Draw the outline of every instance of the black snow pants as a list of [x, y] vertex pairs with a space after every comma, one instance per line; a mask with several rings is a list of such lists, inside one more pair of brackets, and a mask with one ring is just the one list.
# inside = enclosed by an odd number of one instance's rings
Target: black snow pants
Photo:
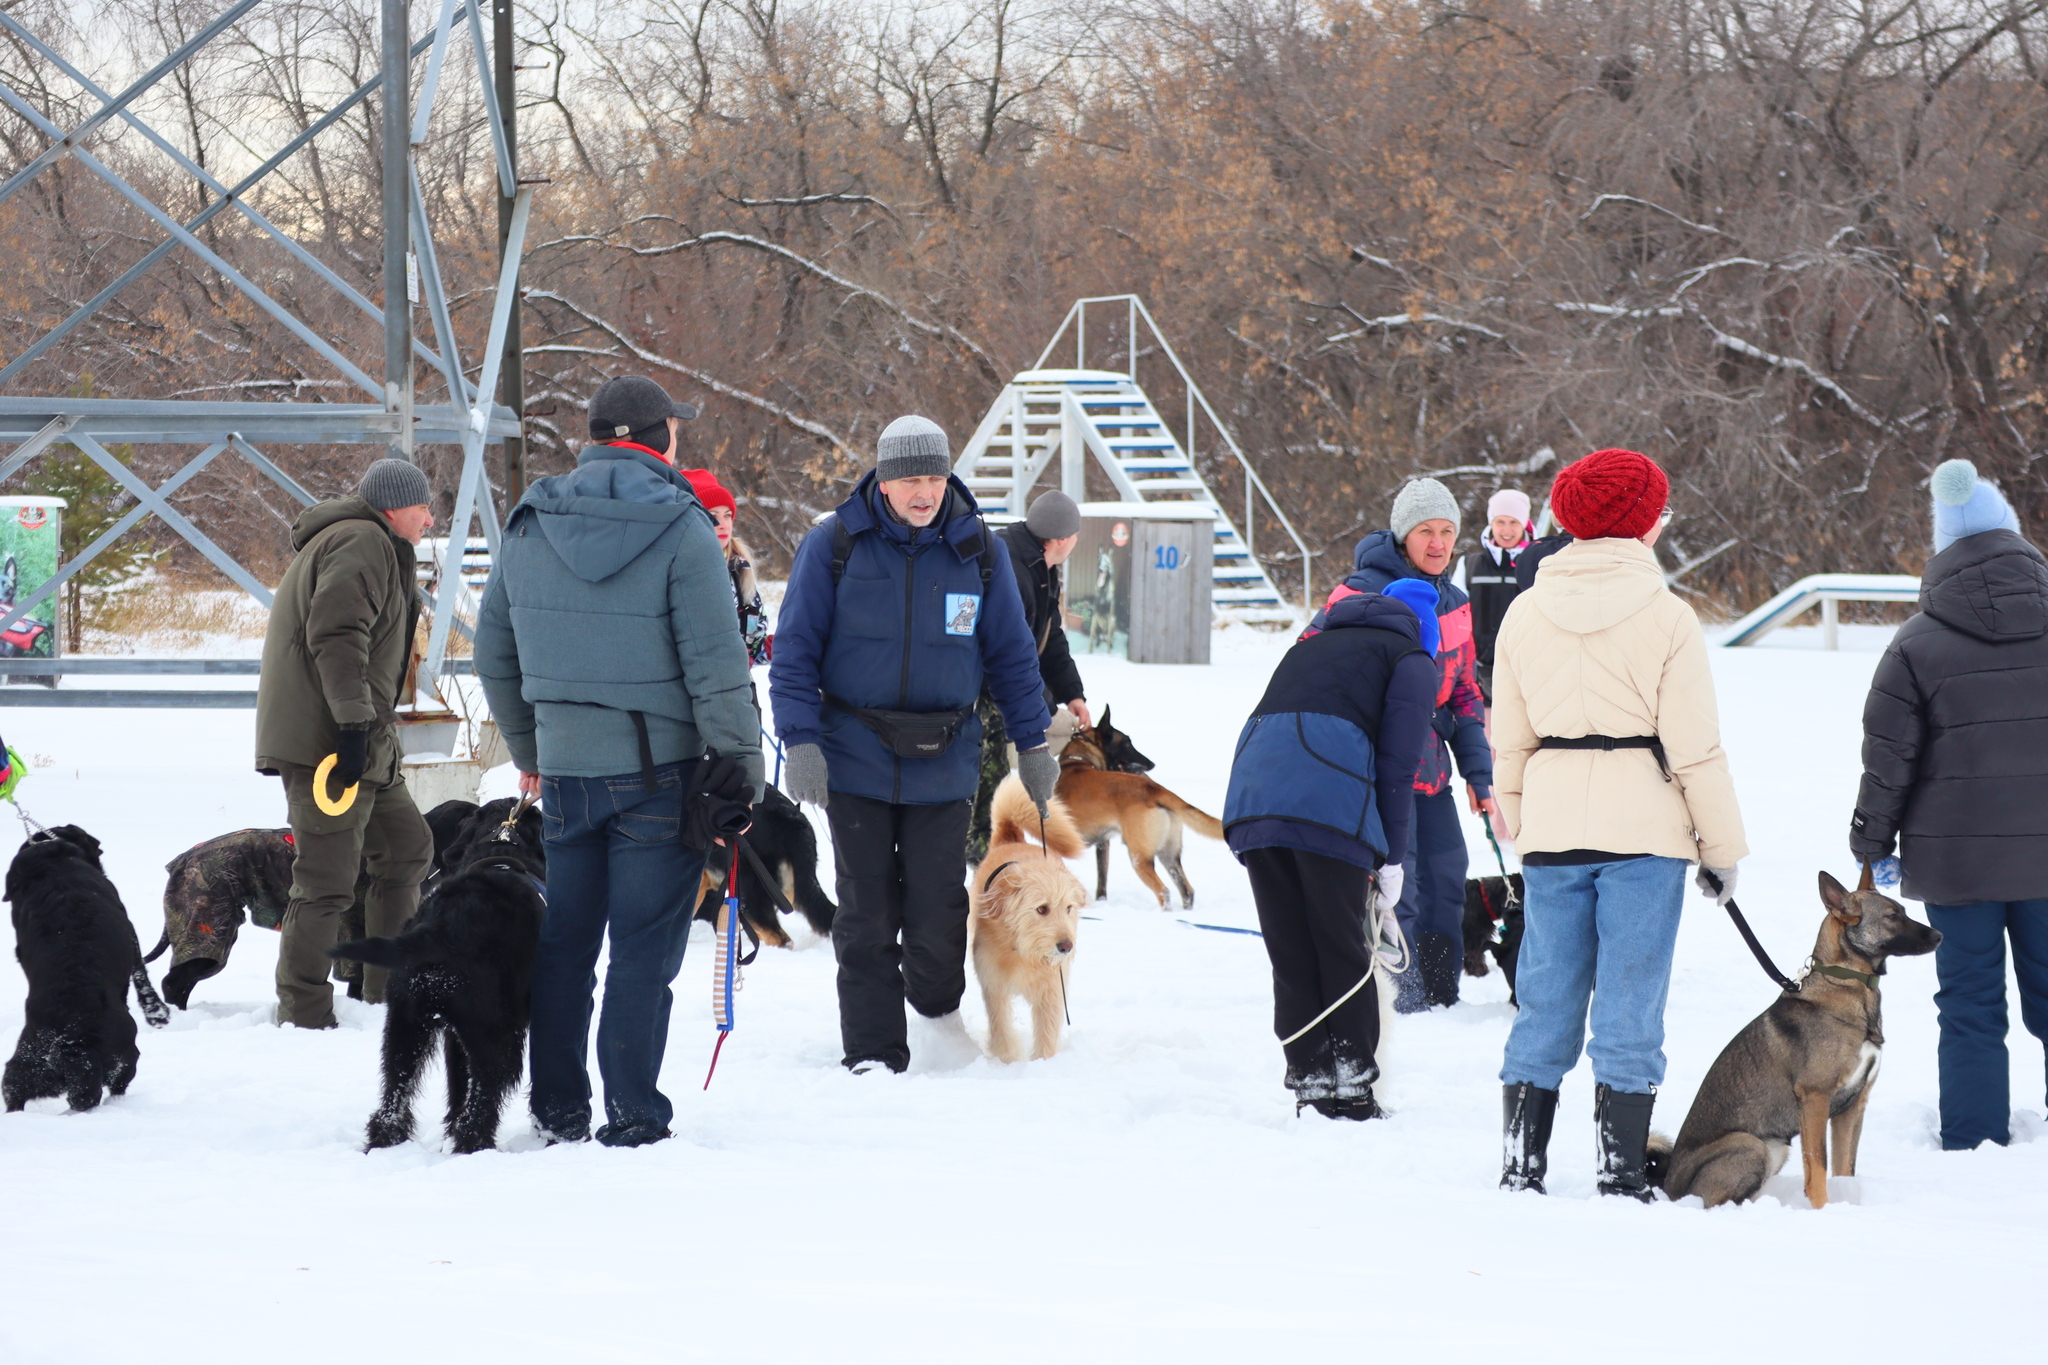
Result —
[[[1273, 972], [1276, 1038], [1289, 1038], [1367, 975], [1372, 963], [1365, 920], [1370, 873], [1344, 860], [1282, 847], [1252, 849], [1243, 854]], [[1378, 982], [1370, 980], [1324, 1021], [1284, 1049], [1287, 1066], [1285, 1084], [1302, 1100], [1353, 1098], [1368, 1093], [1378, 1074], [1374, 1058], [1379, 1036]]]
[[926, 1017], [937, 1018], [958, 1010], [964, 992], [969, 906], [964, 855], [971, 803], [897, 804], [833, 791], [827, 811], [834, 844], [839, 909], [832, 926], [845, 1066], [876, 1059], [900, 1073], [910, 1062], [904, 1001]]

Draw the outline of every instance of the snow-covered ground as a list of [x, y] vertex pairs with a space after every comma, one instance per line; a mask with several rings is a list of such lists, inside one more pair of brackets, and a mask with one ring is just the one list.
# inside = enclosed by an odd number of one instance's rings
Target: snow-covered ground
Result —
[[[1256, 923], [1244, 876], [1220, 846], [1194, 839], [1186, 863], [1199, 895], [1192, 915], [1155, 910], [1118, 853], [1110, 898], [1084, 926], [1065, 1050], [1049, 1062], [851, 1078], [839, 1067], [832, 958], [825, 944], [766, 954], [748, 973], [735, 1033], [708, 1093], [710, 945], [699, 936], [681, 976], [664, 1084], [677, 1103], [676, 1140], [638, 1151], [540, 1147], [515, 1104], [498, 1153], [452, 1158], [435, 1139], [368, 1156], [359, 1147], [376, 1088], [379, 1010], [342, 1002], [340, 1031], [306, 1035], [269, 1026], [275, 938], [247, 928], [234, 960], [164, 1032], [148, 1032], [130, 1095], [82, 1116], [49, 1101], [0, 1119], [0, 1362], [181, 1361], [1219, 1361], [1380, 1358], [1459, 1361], [1733, 1360], [1798, 1349], [1880, 1361], [2038, 1359], [2037, 1300], [2048, 1264], [2042, 1049], [2014, 1024], [2015, 1145], [1960, 1155], [1937, 1150], [1931, 959], [1900, 960], [1886, 981], [1888, 1055], [1869, 1113], [1860, 1177], [1816, 1214], [1785, 1176], [1759, 1204], [1713, 1212], [1593, 1198], [1590, 1078], [1567, 1080], [1548, 1199], [1497, 1193], [1500, 1049], [1512, 1015], [1499, 977], [1466, 981], [1466, 1004], [1402, 1022], [1387, 1051], [1389, 1121], [1356, 1125], [1293, 1117], [1270, 1027], [1269, 975], [1258, 938], [1195, 928]], [[1818, 632], [1782, 631], [1766, 648], [1715, 652], [1726, 733], [1755, 853], [1744, 869], [1743, 904], [1781, 964], [1803, 959], [1819, 921], [1815, 871], [1844, 875], [1862, 696], [1885, 631], [1847, 631], [1842, 654], [1810, 649]], [[155, 939], [164, 862], [202, 837], [284, 820], [277, 785], [250, 772], [251, 713], [9, 710], [5, 737], [37, 764], [19, 796], [44, 822], [76, 821], [98, 834], [146, 945]], [[1221, 807], [1231, 744], [1285, 640], [1229, 630], [1206, 669], [1082, 661], [1092, 694], [1158, 763], [1157, 777], [1209, 811]], [[1694, 899], [1680, 938], [1659, 1126], [1673, 1131], [1720, 1046], [1773, 995], [1723, 915]], [[23, 983], [0, 969], [0, 1046], [19, 1028]], [[1474, 870], [1491, 858], [1473, 825]]]

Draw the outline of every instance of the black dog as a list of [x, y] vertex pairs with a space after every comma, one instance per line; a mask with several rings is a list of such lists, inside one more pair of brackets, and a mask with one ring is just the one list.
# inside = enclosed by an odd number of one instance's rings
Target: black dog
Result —
[[[447, 869], [446, 855], [462, 838], [464, 828], [481, 809], [478, 803], [464, 800], [451, 800], [439, 804], [422, 816], [430, 830], [434, 845], [434, 856], [425, 885], [430, 888], [433, 881]], [[508, 801], [503, 804], [508, 811], [512, 803]], [[504, 819], [502, 811], [498, 819]]]
[[[817, 880], [818, 847], [814, 829], [797, 804], [771, 784], [753, 808], [753, 824], [742, 837], [745, 847], [740, 856], [739, 890], [742, 919], [763, 943], [784, 948], [791, 942], [777, 915], [784, 906], [803, 915], [816, 934], [828, 937], [837, 911]], [[715, 924], [732, 856], [730, 850], [713, 847], [703, 876], [696, 918]], [[753, 864], [756, 858], [774, 880], [772, 888]]]
[[5, 877], [5, 896], [11, 903], [17, 957], [28, 980], [25, 1020], [16, 1051], [0, 1075], [0, 1095], [8, 1112], [21, 1111], [29, 1100], [62, 1096], [78, 1111], [100, 1105], [105, 1091], [121, 1096], [134, 1077], [139, 1056], [136, 1025], [126, 1003], [130, 982], [152, 1027], [167, 1025], [169, 1011], [150, 984], [134, 928], [118, 893], [101, 868], [99, 842], [77, 826], [65, 825], [35, 835], [19, 849]]
[[382, 1097], [367, 1126], [367, 1149], [393, 1146], [413, 1136], [412, 1104], [424, 1064], [437, 1039], [443, 1040], [449, 1095], [446, 1129], [458, 1154], [493, 1148], [502, 1106], [521, 1078], [533, 975], [544, 905], [540, 888], [546, 871], [538, 818], [504, 823], [514, 804], [507, 800], [491, 821], [496, 801], [485, 806], [463, 826], [468, 837], [449, 851], [448, 867], [405, 932], [397, 937], [360, 940], [334, 948], [333, 955], [390, 968], [382, 1062]]
[[1510, 986], [1510, 1004], [1516, 1004], [1515, 988], [1518, 953], [1524, 930], [1523, 875], [1518, 872], [1503, 876], [1471, 878], [1466, 881], [1462, 929], [1465, 974], [1479, 978], [1488, 974], [1486, 956], [1492, 955]]

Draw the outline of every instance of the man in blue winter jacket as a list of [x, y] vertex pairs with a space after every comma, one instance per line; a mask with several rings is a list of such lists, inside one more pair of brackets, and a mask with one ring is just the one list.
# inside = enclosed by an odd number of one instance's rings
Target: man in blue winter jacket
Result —
[[594, 1135], [608, 1146], [637, 1146], [670, 1136], [671, 1102], [658, 1087], [672, 1000], [709, 844], [694, 848], [686, 835], [690, 777], [707, 750], [738, 765], [737, 797], [751, 804], [764, 788], [757, 713], [744, 643], [734, 628], [731, 582], [713, 524], [674, 462], [681, 420], [696, 415], [644, 376], [622, 376], [603, 383], [589, 404], [592, 438], [572, 473], [536, 481], [511, 513], [482, 604], [474, 644], [476, 671], [521, 776], [521, 793], [542, 798], [548, 869], [547, 907], [531, 998], [531, 1106], [537, 1128], [552, 1142], [589, 1138], [588, 1039], [596, 958], [608, 932], [610, 952], [597, 1044], [608, 1121]]
[[1037, 657], [1007, 551], [988, 531], [966, 486], [952, 476], [948, 439], [938, 425], [914, 415], [891, 422], [877, 442], [877, 464], [833, 514], [807, 535], [794, 557], [769, 679], [777, 732], [787, 747], [783, 781], [789, 796], [826, 808], [833, 836], [840, 906], [834, 925], [844, 1064], [858, 1075], [882, 1067], [901, 1073], [911, 1060], [904, 1000], [934, 1025], [934, 1042], [965, 1055], [970, 1047], [957, 1013], [965, 987], [968, 897], [962, 870], [981, 745], [976, 702], [985, 684], [1019, 753], [1018, 774], [1043, 812], [1059, 773], [1044, 740], [1048, 722]]
[[1468, 858], [1452, 785], [1452, 753], [1467, 783], [1472, 812], [1493, 816], [1492, 753], [1486, 737], [1484, 703], [1477, 679], [1472, 609], [1467, 595], [1450, 581], [1460, 517], [1457, 502], [1442, 483], [1425, 477], [1405, 484], [1393, 501], [1388, 529], [1368, 534], [1355, 548], [1355, 571], [1331, 593], [1324, 609], [1312, 622], [1308, 633], [1323, 629], [1327, 613], [1351, 595], [1381, 593], [1399, 581], [1418, 581], [1435, 591], [1440, 643], [1435, 651], [1438, 680], [1431, 736], [1415, 775], [1415, 822], [1398, 917], [1415, 957], [1398, 981], [1396, 1009], [1405, 1014], [1458, 1003], [1462, 963], [1462, 913]]

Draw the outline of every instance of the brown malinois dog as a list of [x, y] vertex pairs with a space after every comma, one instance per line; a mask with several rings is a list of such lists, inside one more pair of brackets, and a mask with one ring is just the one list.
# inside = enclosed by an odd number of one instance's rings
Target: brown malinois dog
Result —
[[[1061, 773], [1056, 789], [1086, 844], [1095, 846], [1097, 861], [1096, 899], [1106, 899], [1110, 837], [1120, 832], [1137, 875], [1156, 897], [1161, 908], [1168, 908], [1168, 893], [1153, 863], [1161, 859], [1179, 892], [1183, 910], [1192, 906], [1193, 891], [1180, 862], [1184, 827], [1218, 841], [1224, 837], [1220, 821], [1188, 803], [1143, 773], [1152, 766], [1131, 744], [1128, 737], [1110, 726], [1108, 710], [1093, 728], [1078, 729], [1061, 754]], [[1137, 771], [1111, 770], [1128, 764]]]
[[1820, 896], [1827, 910], [1806, 974], [1730, 1042], [1708, 1072], [1669, 1154], [1662, 1186], [1672, 1199], [1699, 1194], [1707, 1207], [1751, 1200], [1786, 1161], [1792, 1136], [1800, 1138], [1806, 1196], [1814, 1209], [1826, 1205], [1830, 1128], [1833, 1142], [1832, 1175], [1854, 1176], [1863, 1117], [1879, 1066], [1883, 1038], [1878, 984], [1889, 955], [1926, 955], [1941, 941], [1939, 931], [1908, 917], [1900, 904], [1872, 888], [1869, 869], [1853, 894], [1825, 872], [1819, 875]]

